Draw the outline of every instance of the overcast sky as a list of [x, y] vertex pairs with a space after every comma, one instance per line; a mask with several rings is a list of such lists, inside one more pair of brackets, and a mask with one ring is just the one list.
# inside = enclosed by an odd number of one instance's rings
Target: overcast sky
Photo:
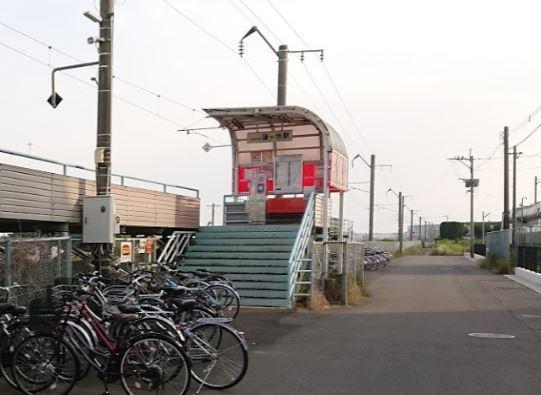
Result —
[[[306, 49], [306, 45], [273, 9], [277, 8], [311, 48], [325, 48], [325, 63], [354, 121], [348, 114], [319, 59], [308, 55], [303, 64], [297, 57], [291, 57], [288, 103], [312, 108], [339, 131], [348, 146], [350, 157], [375, 153], [379, 164], [392, 164], [392, 169], [377, 170], [376, 213], [376, 232], [396, 231], [396, 197], [385, 194], [388, 187], [412, 196], [405, 203], [433, 222], [440, 222], [444, 214], [461, 221], [469, 219], [469, 199], [459, 178], [468, 176], [466, 167], [445, 158], [467, 154], [471, 147], [475, 156], [494, 159], [478, 162], [480, 185], [476, 195], [476, 220], [481, 220], [481, 210], [492, 213], [491, 220], [501, 220], [503, 149], [496, 150], [504, 126], [516, 127], [541, 103], [541, 52], [539, 48], [541, 3], [537, 1], [437, 1], [404, 1], [240, 0], [169, 0], [167, 1], [214, 36], [215, 40], [161, 0], [118, 0], [115, 15], [114, 75], [156, 93], [147, 93], [117, 79], [115, 83], [113, 142], [113, 172], [201, 188], [204, 224], [209, 220], [208, 203], [221, 203], [223, 195], [231, 192], [231, 164], [229, 148], [215, 149], [206, 154], [200, 147], [209, 139], [175, 131], [183, 125], [210, 126], [215, 123], [205, 120], [200, 108], [267, 105], [275, 105], [276, 58], [256, 35], [246, 40], [246, 63], [235, 53], [240, 37], [256, 23], [273, 44], [288, 43], [291, 49]], [[2, 134], [1, 147], [92, 167], [96, 130], [96, 89], [85, 84], [95, 73], [94, 68], [69, 73], [84, 82], [60, 75], [56, 84], [64, 100], [55, 111], [45, 101], [50, 93], [50, 66], [71, 64], [75, 61], [0, 24], [0, 117]], [[86, 37], [98, 35], [97, 26], [81, 15], [86, 9], [94, 10], [98, 0], [0, 0], [0, 21], [85, 62], [97, 60], [96, 47], [86, 44]], [[519, 161], [518, 200], [525, 195], [532, 202], [534, 175], [541, 175], [541, 131], [519, 146], [524, 155]], [[368, 194], [352, 190], [346, 196], [346, 216], [354, 221], [357, 231], [367, 231]], [[535, 113], [524, 127], [511, 133], [511, 144], [520, 142], [541, 120]], [[350, 174], [350, 181], [368, 181], [370, 171], [358, 160]], [[211, 144], [228, 143], [228, 137], [223, 130], [207, 131]], [[43, 65], [5, 47], [6, 45], [40, 60]], [[0, 161], [15, 163], [13, 159], [0, 154]], [[170, 98], [191, 108], [182, 107], [163, 98]], [[250, 71], [251, 66], [272, 92]], [[29, 166], [30, 161], [17, 162]]]

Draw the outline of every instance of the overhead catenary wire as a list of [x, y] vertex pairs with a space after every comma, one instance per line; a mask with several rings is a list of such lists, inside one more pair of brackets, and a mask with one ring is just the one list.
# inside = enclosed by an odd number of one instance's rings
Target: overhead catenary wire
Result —
[[[188, 105], [145, 87], [140, 84], [130, 81], [117, 75], [113, 75], [113, 78], [118, 81], [144, 92], [160, 98], [165, 101], [195, 112], [203, 113], [203, 111]], [[84, 62], [81, 58], [75, 56], [50, 44], [18, 29], [0, 20], [0, 25], [40, 45], [58, 53], [68, 58], [77, 62]], [[46, 65], [51, 66], [50, 62], [45, 62]]]
[[[113, 97], [133, 107], [150, 114], [175, 126], [185, 128], [186, 125], [156, 113], [154, 111], [137, 104], [130, 100], [116, 94], [113, 94]], [[0, 41], [0, 46], [1, 46], [29, 59], [43, 66], [53, 69], [53, 66], [49, 65], [47, 62], [43, 61], [38, 58], [5, 43]], [[95, 85], [89, 82], [84, 80], [64, 71], [61, 71], [64, 75], [87, 86], [95, 89], [97, 87]]]
[[[323, 62], [323, 67], [328, 78], [337, 96], [354, 127], [357, 132], [370, 151], [374, 153], [374, 150], [369, 143], [359, 127], [353, 116], [351, 111], [345, 101], [335, 81], [326, 64]], [[308, 43], [303, 37], [294, 27], [284, 15], [274, 4], [271, 0], [266, 0], [269, 5], [278, 15], [290, 29], [299, 39], [306, 47], [310, 49], [311, 47]]]
[[[190, 17], [186, 13], [182, 12], [179, 8], [174, 5], [168, 0], [162, 0], [167, 6], [194, 26], [211, 38], [221, 46], [231, 52], [237, 57], [237, 51], [223, 41], [217, 36]], [[269, 94], [274, 98], [276, 97], [275, 93], [269, 87], [262, 78], [248, 61], [247, 59], [243, 57], [243, 61], [262, 85]]]

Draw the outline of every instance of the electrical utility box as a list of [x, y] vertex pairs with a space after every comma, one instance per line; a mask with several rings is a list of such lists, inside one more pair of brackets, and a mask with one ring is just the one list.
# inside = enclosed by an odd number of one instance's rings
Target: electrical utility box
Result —
[[85, 196], [83, 199], [83, 243], [108, 243], [113, 244], [115, 240], [115, 234], [119, 233], [119, 222], [116, 215], [114, 202], [112, 196]]

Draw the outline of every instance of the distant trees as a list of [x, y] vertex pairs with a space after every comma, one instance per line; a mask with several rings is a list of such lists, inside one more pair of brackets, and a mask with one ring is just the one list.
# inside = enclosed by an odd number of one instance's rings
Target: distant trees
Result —
[[[440, 238], [443, 239], [457, 240], [461, 239], [469, 233], [469, 224], [465, 224], [460, 222], [444, 222], [440, 224]], [[501, 230], [501, 223], [497, 222], [485, 222], [485, 234], [489, 232]], [[482, 223], [476, 222], [474, 226], [475, 237], [480, 239], [482, 236]]]
[[443, 239], [457, 240], [461, 239], [468, 233], [468, 229], [463, 223], [459, 222], [455, 222], [449, 221], [451, 222], [442, 222], [440, 225], [440, 238]]

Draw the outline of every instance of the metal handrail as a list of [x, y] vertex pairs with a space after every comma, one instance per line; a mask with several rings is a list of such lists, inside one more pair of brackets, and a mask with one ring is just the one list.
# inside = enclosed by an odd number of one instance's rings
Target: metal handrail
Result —
[[[24, 153], [1, 148], [0, 149], [0, 153], [16, 156], [53, 164], [59, 165], [63, 167], [63, 175], [67, 175], [67, 168], [73, 168], [83, 170], [95, 173], [96, 170], [79, 165], [62, 162], [29, 154]], [[167, 192], [167, 187], [176, 188], [195, 192], [197, 198], [199, 198], [199, 190], [194, 188], [178, 185], [165, 183], [136, 177], [117, 174], [111, 174], [111, 176], [120, 177], [120, 186], [125, 186], [124, 181], [126, 179], [142, 182], [144, 182], [162, 186], [163, 192]]]
[[311, 233], [314, 225], [315, 217], [315, 192], [312, 192], [309, 196], [305, 212], [304, 214], [293, 246], [288, 265], [289, 269], [289, 300], [292, 301], [295, 289], [295, 284], [296, 278], [302, 269], [302, 265], [307, 261], [304, 257], [309, 244]]

